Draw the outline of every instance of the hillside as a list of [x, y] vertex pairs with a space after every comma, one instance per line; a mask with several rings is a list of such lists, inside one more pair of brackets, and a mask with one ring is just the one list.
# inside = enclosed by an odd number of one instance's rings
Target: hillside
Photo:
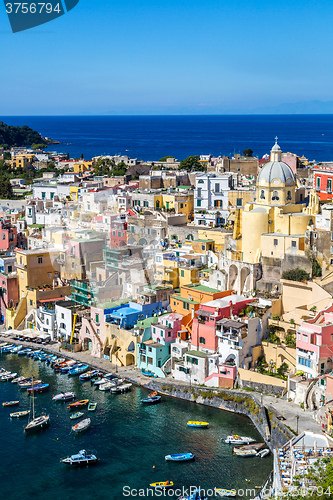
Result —
[[7, 145], [10, 147], [15, 146], [19, 147], [24, 146], [30, 146], [33, 144], [41, 144], [46, 145], [47, 143], [45, 139], [37, 132], [32, 129], [26, 125], [21, 127], [17, 126], [10, 126], [0, 121], [0, 145]]

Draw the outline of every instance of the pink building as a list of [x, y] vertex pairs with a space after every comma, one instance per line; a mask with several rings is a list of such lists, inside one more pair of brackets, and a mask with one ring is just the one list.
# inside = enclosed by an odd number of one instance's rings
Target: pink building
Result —
[[11, 219], [7, 220], [2, 219], [1, 221], [0, 219], [0, 250], [4, 250], [7, 251], [11, 249], [14, 249], [17, 245], [17, 229], [16, 227], [12, 227], [10, 220]]
[[333, 365], [333, 304], [326, 309], [317, 313], [313, 319], [301, 322], [301, 324], [297, 331], [296, 346], [296, 354], [297, 358], [296, 371], [302, 371], [310, 378], [333, 371]]
[[19, 301], [19, 293], [17, 273], [16, 272], [12, 272], [7, 274], [0, 273], [0, 314], [1, 324], [5, 323], [6, 311], [8, 307], [12, 306], [16, 307]]
[[177, 313], [170, 313], [169, 315], [165, 315], [158, 320], [160, 321], [156, 323], [152, 323], [151, 328], [151, 336], [154, 341], [160, 343], [164, 345], [170, 342], [174, 342], [177, 337], [177, 333], [181, 330], [181, 320], [183, 316]]

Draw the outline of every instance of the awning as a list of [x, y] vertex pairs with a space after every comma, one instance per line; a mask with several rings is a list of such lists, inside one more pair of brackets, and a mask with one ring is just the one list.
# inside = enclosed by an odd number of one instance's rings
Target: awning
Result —
[[38, 338], [43, 339], [50, 338], [50, 334], [46, 333], [41, 333], [43, 334], [38, 335]]
[[38, 301], [41, 303], [45, 303], [49, 302], [58, 301], [66, 300], [66, 297], [58, 297], [58, 298], [42, 299]]

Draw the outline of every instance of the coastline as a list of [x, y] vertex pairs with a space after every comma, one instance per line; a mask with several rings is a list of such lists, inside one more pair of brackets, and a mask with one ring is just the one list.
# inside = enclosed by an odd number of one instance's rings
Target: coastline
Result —
[[[258, 393], [235, 389], [218, 389], [186, 384], [172, 379], [149, 378], [141, 374], [139, 370], [132, 367], [117, 367], [108, 360], [101, 358], [93, 358], [90, 354], [83, 352], [72, 353], [61, 348], [58, 343], [51, 345], [37, 345], [28, 341], [21, 341], [13, 340], [9, 335], [3, 336], [0, 332], [0, 340], [22, 345], [25, 347], [38, 348], [65, 358], [75, 359], [103, 372], [113, 371], [132, 383], [150, 390], [155, 390], [164, 396], [182, 399], [192, 403], [200, 404], [235, 413], [241, 414], [249, 418], [271, 451], [277, 447], [281, 446], [297, 434], [292, 427], [286, 425], [277, 418], [277, 414], [283, 414], [274, 407], [267, 399], [271, 399], [278, 408], [281, 402], [276, 398], [260, 394], [260, 402]], [[310, 412], [305, 413], [291, 403], [287, 403], [291, 410], [295, 410], [294, 421], [296, 425], [297, 413], [304, 413], [304, 419], [298, 418], [299, 426], [299, 433], [308, 429], [309, 422], [315, 424], [310, 427], [316, 432], [320, 431], [320, 425], [313, 421], [307, 416]]]

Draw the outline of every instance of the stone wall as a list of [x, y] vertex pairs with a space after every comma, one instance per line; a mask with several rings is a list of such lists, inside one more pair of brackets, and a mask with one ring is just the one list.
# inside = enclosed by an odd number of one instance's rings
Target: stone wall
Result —
[[248, 388], [254, 390], [258, 392], [271, 394], [276, 395], [282, 395], [287, 388], [287, 381], [267, 375], [261, 374], [257, 372], [252, 371], [239, 368], [238, 371], [238, 381], [241, 388]]

